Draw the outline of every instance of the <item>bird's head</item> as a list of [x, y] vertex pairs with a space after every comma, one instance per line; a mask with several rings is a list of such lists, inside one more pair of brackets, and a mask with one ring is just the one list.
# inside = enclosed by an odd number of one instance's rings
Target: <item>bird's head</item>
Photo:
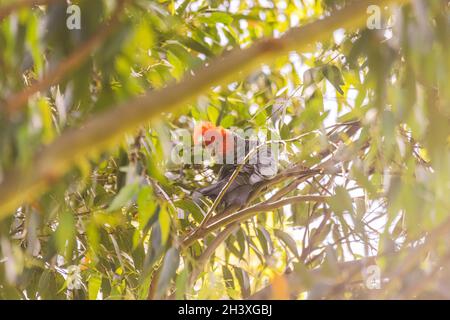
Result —
[[215, 125], [209, 122], [202, 122], [195, 126], [193, 138], [196, 145], [201, 144], [206, 147], [212, 146], [216, 147], [217, 152], [225, 154], [230, 146], [233, 142], [233, 133], [230, 131], [219, 126], [215, 126]]

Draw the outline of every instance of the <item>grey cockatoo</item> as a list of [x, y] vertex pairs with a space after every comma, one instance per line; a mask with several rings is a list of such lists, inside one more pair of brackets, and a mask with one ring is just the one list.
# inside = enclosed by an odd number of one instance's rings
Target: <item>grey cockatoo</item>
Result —
[[252, 192], [264, 181], [271, 178], [276, 174], [277, 166], [273, 154], [268, 144], [259, 145], [256, 139], [244, 139], [231, 131], [206, 122], [197, 126], [194, 131], [194, 143], [198, 145], [201, 143], [205, 148], [214, 148], [216, 161], [222, 165], [216, 182], [208, 186], [198, 189], [193, 192], [193, 199], [198, 204], [201, 196], [205, 196], [214, 201], [224, 187], [228, 182], [236, 169], [244, 160], [247, 154], [251, 152], [250, 156], [242, 167], [235, 179], [230, 185], [223, 197], [220, 205], [227, 210], [239, 209], [247, 203]]

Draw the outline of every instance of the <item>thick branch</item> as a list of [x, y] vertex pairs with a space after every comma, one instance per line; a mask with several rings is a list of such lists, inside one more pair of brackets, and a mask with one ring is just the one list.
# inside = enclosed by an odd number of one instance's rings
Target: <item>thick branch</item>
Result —
[[366, 10], [369, 5], [383, 5], [391, 3], [405, 2], [408, 0], [361, 0], [346, 8], [335, 13], [331, 16], [304, 26], [292, 29], [278, 39], [265, 39], [258, 42], [246, 49], [237, 48], [196, 71], [194, 75], [188, 75], [179, 83], [170, 85], [159, 91], [150, 91], [145, 95], [134, 99], [96, 116], [87, 122], [80, 128], [67, 131], [53, 143], [47, 147], [33, 159], [33, 167], [27, 168], [17, 168], [9, 172], [0, 186], [0, 219], [8, 215], [24, 201], [39, 194], [71, 168], [78, 158], [86, 156], [90, 152], [105, 148], [117, 137], [154, 117], [164, 111], [168, 111], [185, 104], [193, 98], [206, 91], [212, 86], [236, 78], [236, 74], [244, 74], [258, 66], [265, 61], [269, 61], [274, 57], [282, 55], [294, 50], [304, 50], [307, 46], [330, 36], [334, 30], [341, 28], [356, 28], [365, 22], [367, 17]]

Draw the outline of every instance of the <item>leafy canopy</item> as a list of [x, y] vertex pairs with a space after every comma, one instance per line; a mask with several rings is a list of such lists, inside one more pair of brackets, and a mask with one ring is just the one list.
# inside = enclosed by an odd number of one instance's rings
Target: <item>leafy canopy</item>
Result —
[[[262, 38], [279, 37], [290, 29], [333, 15], [344, 6], [353, 7], [354, 1], [277, 0], [273, 1], [156, 0], [94, 1], [80, 0], [81, 29], [68, 30], [66, 1], [19, 7], [0, 18], [0, 182], [3, 189], [29, 187], [33, 192], [24, 197], [15, 191], [22, 204], [0, 221], [0, 297], [23, 299], [128, 299], [166, 298], [189, 299], [246, 298], [252, 295], [261, 298], [386, 298], [448, 297], [448, 287], [450, 207], [449, 117], [450, 113], [449, 7], [445, 0], [419, 1], [399, 7], [380, 7], [382, 29], [369, 30], [363, 25], [334, 30], [332, 37], [312, 42], [308, 48], [267, 59], [249, 74], [237, 72], [225, 82], [206, 88], [195, 88], [190, 101], [109, 141], [106, 148], [93, 148], [86, 157], [76, 157], [76, 163], [60, 180], [51, 173], [59, 168], [45, 168], [45, 177], [32, 186], [20, 183], [37, 170], [35, 158], [66, 132], [81, 133], [87, 120], [95, 118], [148, 91], [158, 91], [189, 76], [215, 59], [239, 48], [249, 48]], [[190, 133], [197, 122], [206, 120], [226, 128], [263, 130], [280, 137], [282, 144], [278, 175], [253, 193], [250, 204], [222, 221], [215, 214], [203, 225], [204, 215], [214, 203], [194, 204], [190, 192], [213, 182], [220, 166], [179, 164], [171, 161], [171, 153], [178, 142], [175, 132], [183, 128]], [[379, 268], [383, 290], [370, 290], [360, 269], [370, 264]], [[4, 12], [15, 1], [0, 1], [0, 13]], [[53, 70], [63, 71], [46, 83]], [[109, 133], [98, 127], [98, 139]], [[95, 137], [82, 147], [95, 144]]]

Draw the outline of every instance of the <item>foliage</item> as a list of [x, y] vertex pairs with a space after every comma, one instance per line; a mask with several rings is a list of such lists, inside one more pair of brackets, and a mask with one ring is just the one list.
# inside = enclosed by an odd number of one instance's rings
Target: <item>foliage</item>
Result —
[[[36, 187], [36, 195], [22, 199], [22, 205], [0, 222], [0, 298], [11, 299], [191, 299], [246, 298], [252, 295], [264, 298], [398, 298], [433, 297], [448, 298], [450, 206], [450, 125], [449, 7], [447, 1], [433, 0], [383, 10], [383, 30], [355, 29], [334, 31], [334, 37], [313, 43], [308, 49], [279, 56], [247, 74], [237, 74], [227, 82], [216, 86], [176, 110], [165, 113], [110, 142], [106, 148], [92, 151], [60, 179], [54, 179], [50, 167], [46, 181]], [[0, 21], [0, 181], [3, 185], [12, 172], [33, 170], [35, 156], [65, 133], [139, 95], [167, 87], [232, 50], [249, 47], [261, 38], [278, 37], [290, 29], [334, 14], [349, 1], [278, 0], [272, 1], [161, 0], [89, 1], [71, 1], [81, 7], [81, 30], [66, 29], [66, 1], [19, 8]], [[252, 202], [225, 225], [216, 215], [204, 228], [198, 228], [211, 202], [201, 207], [192, 201], [191, 191], [214, 181], [219, 165], [180, 165], [170, 160], [177, 140], [173, 133], [180, 128], [192, 131], [195, 123], [206, 120], [227, 128], [265, 130], [281, 137], [284, 143], [277, 176], [253, 194]], [[368, 290], [360, 271], [374, 256], [381, 271], [383, 290]], [[13, 103], [60, 65], [74, 68], [29, 96], [23, 105]], [[94, 37], [96, 45], [77, 66], [70, 58], [79, 54]], [[362, 262], [356, 273], [348, 268], [348, 261]], [[0, 1], [0, 11], [14, 1]]]

